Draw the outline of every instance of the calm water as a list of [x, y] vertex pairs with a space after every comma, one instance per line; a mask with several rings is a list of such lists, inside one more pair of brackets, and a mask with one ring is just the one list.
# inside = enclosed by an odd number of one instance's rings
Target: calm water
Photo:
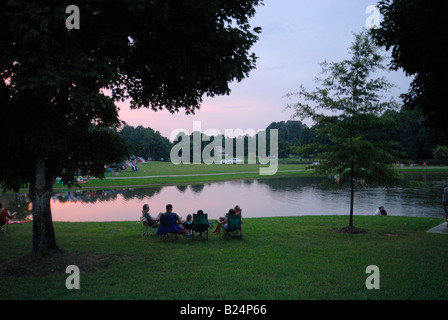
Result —
[[[153, 214], [161, 213], [167, 203], [173, 204], [174, 211], [184, 218], [189, 214], [201, 209], [208, 213], [211, 219], [215, 219], [222, 215], [237, 204], [243, 209], [243, 217], [301, 216], [306, 215], [349, 215], [349, 190], [331, 190], [320, 185], [323, 179], [314, 177], [296, 177], [259, 180], [243, 180], [184, 186], [169, 186], [140, 189], [131, 189], [75, 192], [71, 193], [65, 192], [55, 194], [51, 202], [54, 221], [127, 221], [138, 220], [143, 204], [148, 203]], [[443, 213], [441, 201], [443, 187], [448, 186], [448, 174], [424, 174], [408, 174], [408, 178], [415, 181], [424, 182], [423, 186], [405, 188], [397, 187], [386, 190], [381, 188], [365, 188], [355, 194], [355, 215], [373, 215], [378, 206], [383, 205], [390, 215], [399, 216], [442, 217]], [[21, 209], [30, 207], [26, 194], [14, 196], [0, 195], [0, 201], [13, 210], [14, 205], [20, 205]]]

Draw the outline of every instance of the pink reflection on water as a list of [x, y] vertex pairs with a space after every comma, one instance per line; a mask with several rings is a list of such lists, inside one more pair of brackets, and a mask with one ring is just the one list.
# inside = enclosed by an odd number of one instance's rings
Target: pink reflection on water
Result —
[[210, 219], [216, 219], [223, 215], [231, 208], [238, 204], [242, 207], [245, 216], [247, 216], [244, 207], [251, 202], [251, 209], [254, 210], [254, 201], [250, 199], [250, 187], [247, 191], [243, 192], [238, 188], [222, 188], [222, 184], [216, 183], [207, 185], [205, 188], [200, 186], [180, 186], [182, 187], [170, 186], [164, 187], [155, 195], [127, 199], [121, 194], [115, 195], [108, 200], [107, 197], [95, 202], [86, 202], [73, 197], [62, 202], [54, 199], [51, 203], [53, 221], [78, 222], [82, 221], [86, 222], [107, 221], [136, 221], [140, 218], [143, 205], [148, 202], [150, 209], [150, 214], [157, 215], [161, 212], [165, 212], [165, 206], [169, 203], [173, 205], [173, 212], [178, 213], [184, 220], [188, 214], [196, 213], [200, 209], [207, 213]]

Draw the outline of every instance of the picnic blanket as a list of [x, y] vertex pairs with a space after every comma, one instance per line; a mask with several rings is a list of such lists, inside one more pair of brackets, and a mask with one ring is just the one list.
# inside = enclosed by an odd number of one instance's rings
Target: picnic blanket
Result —
[[8, 224], [21, 224], [31, 222], [31, 220], [25, 220], [21, 221], [8, 221]]

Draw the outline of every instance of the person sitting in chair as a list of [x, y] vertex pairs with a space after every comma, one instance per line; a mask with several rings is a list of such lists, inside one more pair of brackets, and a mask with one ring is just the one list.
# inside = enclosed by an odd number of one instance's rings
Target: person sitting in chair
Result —
[[193, 224], [192, 223], [192, 215], [188, 213], [186, 221], [184, 222], [183, 223], [184, 230], [188, 237], [190, 237], [192, 233]]
[[150, 209], [148, 204], [144, 204], [143, 206], [142, 215], [142, 219], [146, 219], [146, 222], [147, 220], [149, 226], [154, 227], [158, 227], [159, 225], [160, 217], [161, 213], [159, 214], [157, 218], [153, 218], [150, 214], [149, 211]]
[[224, 220], [222, 219], [217, 220], [217, 225], [214, 231], [212, 232], [219, 235], [220, 233], [221, 228], [225, 228], [223, 229], [226, 230], [228, 225], [228, 215], [230, 214], [234, 214], [236, 213], [234, 209], [229, 209], [229, 211], [226, 215], [226, 217]]
[[[237, 215], [242, 213], [242, 210], [239, 205], [236, 205], [234, 209], [235, 210], [235, 214]], [[243, 222], [242, 215], [241, 217], [241, 223]]]
[[15, 212], [14, 214], [11, 214], [9, 210], [3, 207], [2, 203], [0, 203], [0, 228], [7, 224], [10, 218], [12, 218], [15, 216]]
[[166, 207], [166, 212], [161, 215], [160, 218], [160, 225], [157, 231], [156, 235], [162, 235], [168, 233], [177, 233], [181, 234], [184, 233], [182, 226], [182, 221], [178, 214], [173, 212], [172, 211], [172, 207], [173, 208], [171, 204], [167, 204]]

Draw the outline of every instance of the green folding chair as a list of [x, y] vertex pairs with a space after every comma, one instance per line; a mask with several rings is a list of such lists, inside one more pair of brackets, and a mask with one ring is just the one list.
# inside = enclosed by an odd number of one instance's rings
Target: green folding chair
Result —
[[228, 214], [228, 224], [226, 230], [225, 228], [224, 236], [226, 240], [228, 240], [232, 238], [241, 240], [243, 239], [241, 227], [241, 214], [236, 215], [234, 214]]
[[197, 215], [199, 214], [193, 214], [192, 231], [192, 240], [194, 240], [196, 235], [196, 239], [199, 239], [208, 240], [208, 230], [210, 226], [209, 222], [208, 221], [208, 214], [203, 214]]

